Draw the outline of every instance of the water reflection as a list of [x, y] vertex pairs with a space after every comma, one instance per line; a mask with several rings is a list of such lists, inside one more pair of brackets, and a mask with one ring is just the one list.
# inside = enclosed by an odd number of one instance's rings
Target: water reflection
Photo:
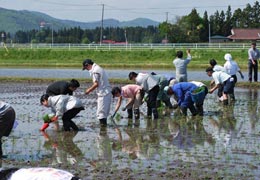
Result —
[[80, 162], [80, 161], [83, 156], [82, 152], [81, 151], [73, 141], [73, 139], [77, 134], [77, 132], [67, 132], [51, 131], [50, 133], [44, 132], [46, 131], [41, 131], [41, 132], [44, 137], [45, 141], [44, 145], [43, 145], [46, 150], [50, 150], [52, 153], [51, 160], [52, 158], [52, 165], [64, 164], [68, 164], [73, 165]]
[[100, 130], [99, 134], [96, 138], [96, 147], [94, 148], [97, 148], [97, 158], [93, 160], [92, 160], [90, 164], [96, 168], [111, 168], [112, 160], [112, 152], [111, 141], [108, 135], [107, 131], [107, 127], [101, 127]]
[[251, 126], [252, 130], [255, 130], [255, 127], [258, 120], [259, 115], [258, 114], [258, 90], [256, 89], [249, 88], [248, 99], [248, 108], [249, 118], [251, 122]]
[[[42, 164], [48, 166], [65, 164], [65, 169], [75, 171], [75, 166], [85, 169], [82, 171], [78, 169], [79, 174], [87, 171], [88, 174], [100, 173], [104, 171], [92, 171], [87, 168], [108, 167], [108, 170], [129, 168], [134, 170], [132, 172], [140, 171], [145, 172], [149, 169], [155, 172], [168, 172], [168, 169], [177, 169], [181, 171], [186, 167], [208, 173], [215, 173], [218, 168], [219, 177], [227, 177], [227, 179], [234, 179], [243, 172], [248, 178], [243, 179], [260, 179], [259, 163], [260, 145], [259, 139], [260, 137], [259, 108], [259, 90], [236, 88], [236, 93], [237, 101], [230, 107], [224, 107], [211, 96], [206, 97], [204, 108], [205, 115], [201, 117], [181, 117], [175, 110], [171, 113], [164, 116], [157, 120], [147, 119], [143, 113], [138, 124], [128, 122], [127, 118], [123, 117], [115, 121], [119, 125], [117, 131], [113, 125], [109, 126], [105, 129], [99, 128], [98, 123], [93, 112], [93, 105], [89, 106], [89, 102], [92, 102], [95, 96], [87, 98], [81, 96], [82, 100], [86, 105], [86, 112], [82, 113], [78, 120], [79, 124], [87, 131], [81, 131], [76, 134], [68, 134], [64, 132], [56, 132], [49, 128], [45, 138], [38, 130], [42, 122], [41, 117], [45, 112], [43, 108], [39, 105], [39, 95], [41, 95], [46, 85], [42, 84], [11, 84], [3, 83], [0, 87], [0, 99], [12, 103], [16, 110], [19, 124], [12, 134], [10, 138], [6, 139], [3, 148], [8, 155], [8, 159], [3, 160], [3, 167], [12, 166], [16, 166], [15, 162], [28, 167], [27, 161], [37, 161], [37, 165]], [[50, 157], [52, 161], [50, 164], [43, 160]], [[146, 107], [142, 107], [142, 113]]]

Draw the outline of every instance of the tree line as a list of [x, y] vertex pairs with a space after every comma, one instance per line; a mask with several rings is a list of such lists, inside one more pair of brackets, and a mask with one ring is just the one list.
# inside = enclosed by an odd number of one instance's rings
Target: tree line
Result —
[[247, 4], [245, 8], [243, 9], [238, 8], [232, 13], [230, 5], [225, 12], [223, 11], [216, 11], [213, 15], [209, 16], [206, 10], [201, 18], [195, 7], [187, 16], [176, 17], [175, 23], [163, 22], [157, 27], [153, 26], [143, 27], [127, 27], [123, 28], [117, 27], [107, 27], [102, 29], [103, 38], [100, 37], [101, 32], [101, 28], [97, 27], [96, 29], [82, 29], [79, 27], [69, 28], [65, 28], [58, 30], [54, 30], [50, 28], [46, 28], [38, 30], [22, 31], [23, 30], [18, 31], [12, 36], [10, 33], [2, 32], [2, 41], [17, 43], [51, 43], [52, 41], [55, 43], [82, 43], [86, 44], [91, 43], [99, 43], [100, 39], [105, 40], [112, 40], [116, 42], [141, 43], [160, 43], [166, 39], [170, 43], [187, 43], [208, 42], [209, 36], [218, 35], [227, 36], [231, 34], [231, 28], [260, 28], [260, 6], [258, 0], [253, 5]]

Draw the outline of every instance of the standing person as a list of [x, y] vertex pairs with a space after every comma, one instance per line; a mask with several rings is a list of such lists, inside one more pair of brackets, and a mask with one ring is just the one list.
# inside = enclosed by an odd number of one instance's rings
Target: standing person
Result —
[[[238, 71], [242, 79], [244, 79], [244, 77], [237, 63], [238, 62], [235, 62], [232, 58], [231, 54], [227, 53], [226, 55], [225, 53], [224, 59], [226, 60], [226, 64], [225, 62], [224, 67], [226, 71], [229, 75], [234, 78], [234, 85], [236, 84], [237, 80], [236, 72], [237, 73]], [[235, 96], [234, 94], [230, 94], [230, 96], [231, 100], [235, 100]]]
[[223, 101], [224, 105], [228, 105], [228, 94], [234, 94], [234, 78], [233, 78], [228, 74], [222, 71], [218, 71], [214, 72], [212, 67], [208, 67], [206, 70], [207, 74], [209, 77], [213, 77], [214, 83], [215, 81], [215, 86], [209, 90], [210, 95], [212, 93], [222, 85], [223, 87]]
[[2, 137], [4, 136], [8, 137], [13, 127], [15, 119], [16, 116], [15, 111], [11, 105], [5, 102], [1, 101], [0, 102], [0, 158], [6, 157], [4, 155], [3, 157], [2, 144]]
[[182, 114], [186, 116], [187, 114], [187, 110], [188, 108], [194, 117], [197, 113], [194, 103], [192, 99], [191, 94], [194, 90], [198, 88], [195, 84], [188, 82], [180, 82], [171, 86], [166, 86], [164, 90], [165, 90], [168, 95], [173, 95], [177, 102], [179, 107], [180, 107]]
[[51, 118], [49, 123], [48, 123], [44, 123], [44, 124], [40, 130], [43, 131], [48, 127], [50, 123], [58, 120], [58, 118], [62, 118], [64, 131], [70, 131], [71, 127], [74, 131], [78, 131], [79, 129], [75, 123], [71, 120], [82, 110], [84, 110], [83, 104], [82, 103], [79, 99], [74, 96], [64, 95], [50, 96], [47, 94], [45, 94], [41, 96], [40, 101], [41, 105], [45, 106], [46, 107], [51, 107], [53, 112], [55, 112], [55, 115]]
[[151, 74], [143, 73], [130, 72], [129, 75], [129, 80], [135, 81], [138, 86], [139, 84], [142, 88], [147, 94], [147, 116], [150, 117], [151, 117], [153, 113], [154, 119], [158, 119], [158, 117], [159, 117], [156, 103], [158, 94], [160, 89], [158, 83], [158, 82]]
[[136, 120], [140, 118], [140, 114], [139, 107], [141, 106], [144, 94], [141, 86], [134, 84], [128, 84], [130, 85], [126, 85], [120, 88], [118, 87], [114, 87], [111, 92], [113, 96], [114, 99], [114, 97], [118, 97], [118, 99], [117, 104], [115, 108], [115, 113], [117, 112], [121, 105], [123, 97], [128, 99], [128, 101], [125, 106], [125, 107], [122, 108], [123, 111], [127, 110], [128, 116], [128, 118], [132, 119], [133, 115], [133, 109], [134, 111], [134, 115]]
[[57, 81], [49, 85], [46, 90], [46, 94], [48, 94], [50, 96], [60, 95], [62, 94], [64, 95], [68, 94], [69, 95], [73, 95], [73, 93], [79, 86], [80, 88], [80, 84], [76, 79], [72, 79], [70, 82], [64, 81]]
[[188, 81], [187, 74], [187, 66], [190, 62], [192, 58], [190, 53], [190, 49], [189, 49], [185, 52], [187, 52], [187, 58], [185, 59], [183, 59], [183, 51], [177, 51], [176, 56], [177, 58], [173, 60], [173, 63], [176, 69], [176, 80], [179, 82], [186, 82]]
[[258, 61], [257, 61], [260, 57], [260, 53], [258, 49], [256, 48], [256, 44], [254, 41], [252, 44], [251, 42], [251, 47], [248, 51], [248, 72], [249, 82], [252, 82], [252, 69], [254, 72], [254, 81], [257, 82], [258, 80]]
[[111, 88], [108, 77], [106, 73], [103, 68], [102, 68], [91, 60], [92, 59], [87, 59], [83, 61], [83, 70], [87, 69], [89, 72], [93, 82], [92, 86], [86, 89], [85, 94], [89, 94], [90, 93], [96, 89], [98, 98], [97, 99], [97, 118], [99, 119], [101, 127], [102, 126], [107, 126], [107, 118], [109, 114], [112, 96], [111, 93]]

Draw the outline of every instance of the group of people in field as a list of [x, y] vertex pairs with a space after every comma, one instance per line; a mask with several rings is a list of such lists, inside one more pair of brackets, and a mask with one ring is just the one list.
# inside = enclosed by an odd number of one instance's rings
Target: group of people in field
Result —
[[[206, 70], [206, 74], [212, 78], [209, 89], [204, 83], [197, 81], [188, 81], [187, 66], [192, 59], [190, 50], [187, 50], [185, 59], [183, 51], [177, 51], [176, 58], [172, 61], [175, 67], [176, 73], [175, 77], [168, 74], [163, 74], [136, 72], [129, 72], [128, 77], [132, 83], [122, 86], [111, 86], [107, 75], [104, 69], [90, 59], [85, 59], [82, 64], [82, 70], [88, 70], [93, 83], [85, 91], [86, 96], [96, 90], [97, 98], [97, 107], [96, 115], [101, 127], [106, 127], [109, 115], [113, 118], [120, 109], [127, 112], [127, 118], [134, 119], [137, 125], [139, 123], [140, 115], [140, 106], [146, 103], [146, 118], [158, 119], [160, 115], [158, 111], [158, 107], [165, 107], [167, 110], [179, 108], [182, 115], [186, 116], [189, 114], [188, 109], [192, 116], [199, 115], [203, 116], [203, 106], [205, 97], [208, 93], [212, 94], [214, 91], [218, 90], [219, 99], [224, 105], [228, 105], [230, 101], [235, 101], [234, 87], [237, 81], [237, 71], [243, 80], [244, 76], [237, 63], [233, 60], [232, 55], [228, 53], [223, 57], [227, 62], [222, 66], [218, 65], [215, 59], [209, 60], [209, 66]], [[76, 131], [80, 130], [72, 120], [80, 111], [84, 110], [84, 106], [80, 99], [70, 95], [80, 86], [78, 80], [72, 79], [71, 82], [61, 81], [55, 82], [48, 86], [45, 94], [40, 99], [41, 104], [47, 107], [52, 107], [54, 114], [45, 117], [46, 121], [40, 130], [44, 131], [50, 123], [62, 118], [63, 124], [63, 129], [66, 131], [72, 130]], [[249, 50], [249, 61], [256, 64], [257, 54], [253, 53]], [[115, 108], [111, 114], [110, 110], [112, 99], [116, 97], [117, 101]], [[256, 44], [252, 43], [253, 51]], [[122, 103], [125, 98], [127, 103]], [[171, 100], [172, 96], [175, 101]], [[251, 54], [253, 60], [250, 59]]]
[[[90, 74], [92, 81], [91, 86], [85, 90], [86, 96], [96, 90], [97, 98], [96, 116], [101, 127], [106, 127], [109, 115], [113, 118], [120, 109], [127, 112], [127, 117], [138, 121], [140, 118], [140, 106], [146, 105], [147, 108], [146, 113], [147, 118], [159, 119], [160, 115], [158, 112], [158, 108], [163, 106], [168, 109], [174, 109], [179, 108], [182, 115], [187, 116], [189, 109], [191, 116], [199, 115], [203, 115], [203, 105], [205, 97], [208, 93], [212, 94], [216, 89], [220, 101], [226, 106], [230, 102], [235, 100], [234, 88], [237, 81], [236, 73], [238, 72], [243, 80], [244, 77], [238, 65], [233, 59], [231, 54], [225, 54], [224, 58], [227, 62], [221, 67], [214, 58], [209, 61], [209, 66], [206, 70], [206, 74], [213, 79], [210, 84], [211, 89], [201, 82], [197, 81], [188, 81], [187, 66], [192, 59], [190, 50], [186, 50], [187, 56], [185, 59], [183, 51], [177, 51], [176, 57], [173, 61], [176, 71], [176, 76], [174, 77], [168, 74], [163, 74], [135, 72], [129, 72], [128, 77], [133, 83], [125, 85], [121, 87], [117, 86], [111, 87], [109, 79], [104, 69], [90, 59], [85, 59], [82, 64], [82, 70], [87, 70]], [[44, 106], [52, 108], [53, 114], [48, 114], [43, 117], [44, 123], [40, 130], [43, 131], [53, 122], [57, 122], [60, 118], [63, 123], [63, 127], [64, 131], [79, 131], [78, 127], [72, 120], [75, 116], [85, 108], [81, 100], [72, 94], [81, 85], [77, 80], [73, 79], [69, 82], [65, 81], [58, 81], [51, 84], [47, 87], [46, 93], [41, 96], [40, 103]], [[9, 135], [15, 122], [15, 112], [11, 105], [0, 100], [0, 137]], [[260, 55], [255, 43], [252, 43], [251, 47], [248, 52], [249, 81], [257, 81], [257, 68]], [[112, 98], [117, 98], [117, 103], [113, 112], [110, 112]], [[127, 99], [127, 103], [122, 103], [123, 99]], [[0, 147], [0, 154], [2, 157], [2, 151]], [[252, 70], [254, 70], [254, 76], [252, 76]], [[175, 101], [171, 100], [172, 96]]]
[[[117, 103], [111, 117], [113, 118], [123, 104], [122, 111], [126, 111], [128, 119], [134, 119], [137, 124], [140, 118], [140, 108], [145, 102], [147, 109], [146, 113], [147, 118], [159, 119], [160, 115], [158, 112], [158, 108], [163, 106], [167, 109], [174, 109], [179, 108], [182, 115], [187, 116], [189, 109], [191, 116], [203, 115], [203, 105], [205, 97], [208, 93], [212, 94], [214, 91], [218, 90], [219, 101], [226, 105], [235, 100], [234, 88], [237, 81], [237, 74], [238, 72], [243, 80], [245, 78], [238, 65], [233, 59], [231, 54], [227, 53], [224, 57], [226, 63], [221, 67], [214, 58], [209, 61], [209, 66], [206, 70], [206, 74], [212, 78], [209, 90], [206, 85], [198, 81], [188, 81], [187, 70], [187, 66], [192, 59], [190, 50], [187, 50], [187, 57], [183, 58], [183, 51], [178, 51], [173, 62], [176, 72], [176, 76], [174, 77], [168, 74], [163, 74], [135, 72], [129, 72], [128, 77], [133, 83], [119, 87], [119, 86], [112, 87], [109, 82], [109, 79], [104, 69], [90, 59], [85, 59], [82, 64], [82, 70], [89, 71], [92, 81], [92, 85], [85, 90], [86, 96], [96, 90], [97, 100], [96, 115], [101, 127], [106, 127], [111, 105], [112, 98], [117, 98]], [[80, 87], [80, 83], [73, 78], [70, 82], [64, 81], [58, 81], [51, 84], [46, 88], [46, 93], [41, 96], [40, 103], [44, 106], [52, 108], [52, 114], [47, 114], [43, 116], [44, 123], [40, 130], [44, 132], [51, 122], [57, 125], [58, 120], [61, 119], [63, 123], [63, 131], [79, 131], [78, 126], [71, 120], [80, 112], [86, 108], [80, 99], [73, 95], [73, 91]], [[15, 125], [15, 120], [16, 116], [14, 108], [10, 104], [0, 100], [0, 157], [4, 158], [2, 150], [2, 142], [1, 140], [3, 136], [8, 136]], [[248, 52], [248, 77], [249, 82], [258, 81], [258, 60], [260, 56], [259, 50], [256, 47], [256, 43], [253, 42]], [[54, 175], [45, 172], [50, 170], [48, 168], [19, 169], [15, 168], [0, 172], [6, 176], [12, 174], [16, 173], [17, 177], [28, 172], [28, 177], [45, 176], [49, 179]], [[51, 170], [61, 177], [69, 177], [69, 179], [79, 179], [71, 174], [60, 170], [52, 169]], [[123, 99], [127, 99], [127, 103], [122, 103]], [[175, 101], [171, 101], [172, 96]]]

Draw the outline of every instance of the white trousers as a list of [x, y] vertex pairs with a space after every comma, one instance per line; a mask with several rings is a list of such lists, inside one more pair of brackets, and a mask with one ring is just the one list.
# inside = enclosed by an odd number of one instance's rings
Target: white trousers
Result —
[[98, 96], [97, 103], [97, 118], [100, 119], [107, 118], [109, 115], [111, 102], [112, 98], [112, 94], [110, 93], [104, 96]]

